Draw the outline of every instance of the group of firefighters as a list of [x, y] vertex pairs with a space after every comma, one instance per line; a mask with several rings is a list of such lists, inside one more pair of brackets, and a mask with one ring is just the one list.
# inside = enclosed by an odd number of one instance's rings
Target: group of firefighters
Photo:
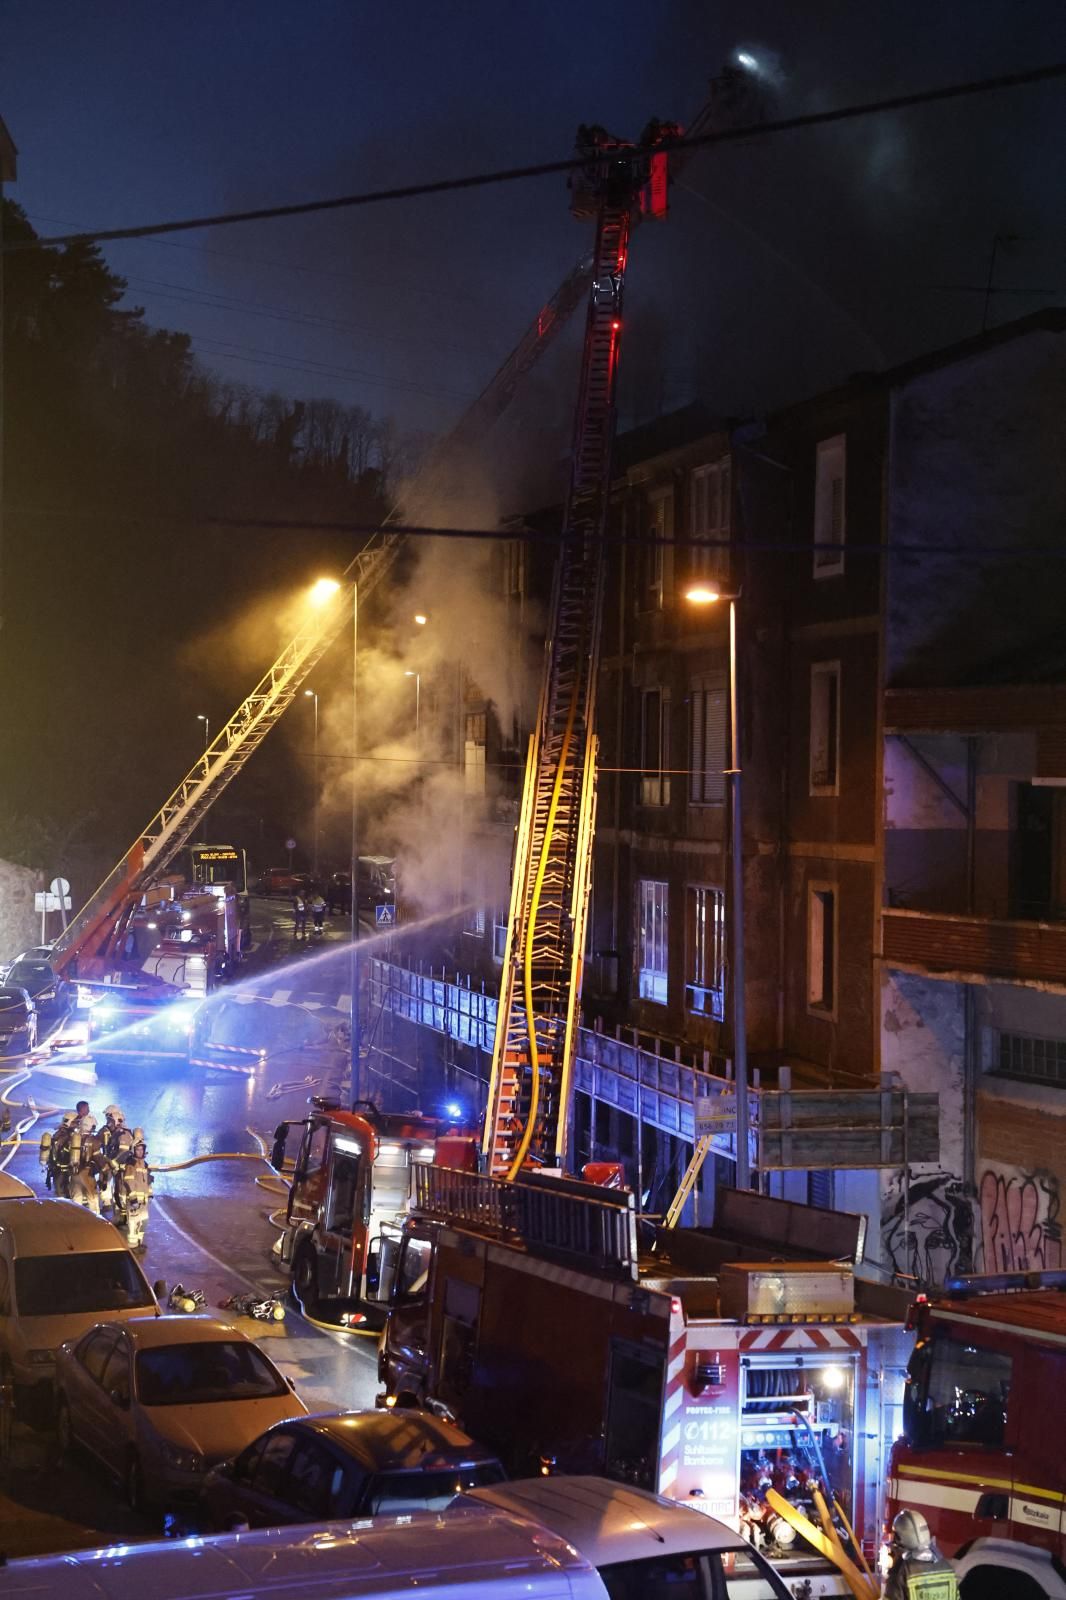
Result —
[[87, 1101], [81, 1100], [73, 1111], [64, 1112], [55, 1133], [45, 1130], [40, 1143], [40, 1162], [45, 1174], [45, 1187], [60, 1197], [71, 1199], [99, 1214], [109, 1210], [116, 1225], [125, 1229], [131, 1248], [144, 1248], [153, 1176], [147, 1162], [147, 1145], [142, 1128], [128, 1128], [121, 1108], [113, 1104], [104, 1109], [105, 1124], [99, 1128]]

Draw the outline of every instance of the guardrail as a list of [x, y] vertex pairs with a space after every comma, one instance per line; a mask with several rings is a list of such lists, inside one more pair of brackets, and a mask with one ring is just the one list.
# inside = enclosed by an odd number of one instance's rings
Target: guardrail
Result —
[[432, 1165], [413, 1165], [413, 1208], [420, 1214], [524, 1247], [530, 1254], [567, 1257], [583, 1267], [635, 1282], [638, 1275], [635, 1205], [630, 1193], [607, 1202], [555, 1187], [554, 1180], [545, 1179], [540, 1183], [513, 1181]]

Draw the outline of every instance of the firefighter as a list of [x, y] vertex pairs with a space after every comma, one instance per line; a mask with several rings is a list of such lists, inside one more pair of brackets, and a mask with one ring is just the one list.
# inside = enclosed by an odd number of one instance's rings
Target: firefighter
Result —
[[77, 1118], [76, 1112], [67, 1112], [62, 1115], [60, 1125], [51, 1141], [49, 1170], [46, 1180], [46, 1186], [53, 1189], [58, 1197], [69, 1197], [69, 1188], [73, 1162], [72, 1142]]
[[104, 1109], [105, 1121], [102, 1131], [103, 1151], [108, 1160], [114, 1159], [118, 1150], [117, 1142], [119, 1134], [125, 1127], [125, 1118], [121, 1108], [113, 1103]]
[[898, 1514], [893, 1522], [890, 1549], [891, 1564], [884, 1591], [884, 1600], [959, 1600], [958, 1581], [953, 1567], [939, 1552], [932, 1537], [926, 1518], [918, 1511], [906, 1509]]
[[[132, 1157], [122, 1165], [116, 1180], [116, 1195], [121, 1185], [122, 1197], [121, 1203], [130, 1249], [144, 1249], [145, 1237], [153, 1178], [146, 1159], [147, 1149], [142, 1129], [134, 1129]], [[116, 1214], [119, 1203], [116, 1198]]]
[[80, 1167], [71, 1174], [69, 1187], [71, 1199], [98, 1215], [109, 1200], [110, 1165], [103, 1151], [101, 1141], [91, 1134], [82, 1138]]
[[321, 893], [316, 892], [311, 901], [310, 908], [312, 914], [314, 931], [317, 935], [323, 933], [326, 910], [326, 903]]

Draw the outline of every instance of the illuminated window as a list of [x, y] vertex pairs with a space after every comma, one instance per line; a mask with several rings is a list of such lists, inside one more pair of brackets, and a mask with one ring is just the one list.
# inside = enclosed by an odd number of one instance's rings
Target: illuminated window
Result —
[[689, 803], [693, 805], [721, 804], [725, 798], [726, 728], [727, 695], [724, 683], [703, 679], [689, 690]]
[[725, 891], [720, 888], [689, 885], [686, 891], [686, 1008], [691, 1012], [720, 1020], [724, 1018], [725, 914]]
[[641, 720], [641, 756], [640, 803], [646, 806], [666, 806], [670, 801], [669, 753], [669, 695], [659, 687], [642, 691]]
[[727, 458], [720, 462], [695, 469], [691, 475], [689, 529], [691, 539], [709, 541], [705, 546], [695, 545], [689, 550], [689, 569], [693, 577], [723, 579], [727, 576], [729, 568], [729, 546], [714, 541], [729, 540], [731, 515], [730, 493], [731, 479], [730, 462]]
[[665, 1005], [668, 997], [668, 883], [643, 879], [638, 881], [637, 892], [638, 938], [638, 992], [640, 998]]
[[811, 883], [808, 887], [808, 953], [807, 969], [809, 1009], [831, 1015], [835, 1013], [836, 995], [837, 903], [835, 887]]
[[832, 546], [842, 546], [845, 539], [846, 447], [845, 435], [841, 434], [819, 442], [816, 449], [814, 513], [814, 578], [821, 578], [844, 573], [844, 549]]
[[839, 791], [840, 689], [840, 662], [815, 663], [811, 669], [810, 692], [809, 767], [809, 787], [811, 796], [837, 795]]

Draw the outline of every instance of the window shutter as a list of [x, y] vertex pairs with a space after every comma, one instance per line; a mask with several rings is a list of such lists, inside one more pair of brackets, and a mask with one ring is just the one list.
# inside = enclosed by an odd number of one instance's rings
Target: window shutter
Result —
[[706, 690], [705, 762], [704, 799], [711, 802], [723, 802], [725, 795], [725, 784], [724, 769], [726, 761], [726, 694], [723, 688]]

